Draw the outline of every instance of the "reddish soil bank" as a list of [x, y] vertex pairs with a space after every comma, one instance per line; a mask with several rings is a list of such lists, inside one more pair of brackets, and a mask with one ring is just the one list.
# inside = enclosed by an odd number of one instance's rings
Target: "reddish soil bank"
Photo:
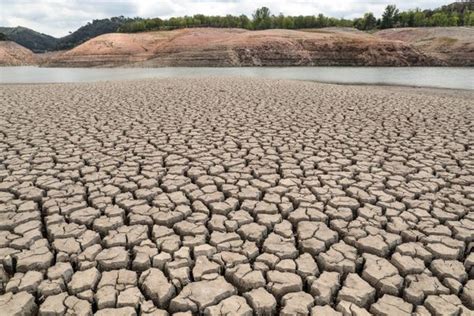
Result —
[[437, 59], [427, 55], [408, 44], [398, 41], [387, 40], [368, 34], [343, 30], [312, 30], [308, 31], [280, 30], [251, 31], [236, 29], [194, 28], [171, 31], [150, 32], [133, 34], [123, 34], [115, 33], [99, 36], [71, 50], [54, 56], [46, 64], [50, 66], [79, 66], [83, 67], [98, 66], [146, 66], [150, 67], [169, 66], [301, 66], [324, 65], [383, 66], [410, 66], [443, 65]]

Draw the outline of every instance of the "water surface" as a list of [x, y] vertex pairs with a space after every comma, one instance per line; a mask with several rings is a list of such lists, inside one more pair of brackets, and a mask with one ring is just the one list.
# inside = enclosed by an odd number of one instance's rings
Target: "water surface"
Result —
[[44, 68], [43, 67], [0, 67], [0, 83], [53, 83], [76, 82], [90, 82], [116, 80], [129, 80], [151, 78], [187, 77], [204, 76], [240, 76], [264, 78], [304, 80], [332, 83], [351, 84], [375, 84], [464, 89], [474, 90], [474, 68], [442, 67], [416, 67], [406, 68], [384, 67], [255, 67], [229, 68], [195, 67], [145, 68]]

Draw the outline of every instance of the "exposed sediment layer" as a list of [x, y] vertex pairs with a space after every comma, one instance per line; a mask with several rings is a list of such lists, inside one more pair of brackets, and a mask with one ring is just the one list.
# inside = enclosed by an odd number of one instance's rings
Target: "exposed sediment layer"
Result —
[[83, 67], [100, 66], [125, 66], [149, 67], [172, 66], [323, 66], [337, 65], [342, 66], [413, 66], [444, 65], [444, 63], [419, 51], [408, 44], [397, 41], [386, 40], [363, 32], [350, 32], [336, 29], [299, 31], [291, 30], [276, 30], [254, 31], [234, 29], [194, 28], [181, 30], [127, 34], [106, 34], [95, 38], [69, 51], [54, 56], [44, 65], [53, 66]]
[[343, 86], [305, 82], [226, 78], [221, 77], [78, 84], [14, 85], [0, 86], [0, 306], [1, 315], [92, 315], [165, 315], [177, 312], [211, 315], [354, 315], [471, 314], [474, 300], [474, 205], [473, 92], [389, 87]]
[[397, 40], [409, 44], [426, 54], [451, 66], [474, 66], [474, 27], [424, 27], [422, 28], [399, 28], [383, 30], [375, 33], [376, 36], [389, 40]]
[[38, 60], [35, 54], [30, 50], [14, 42], [10, 41], [0, 41], [0, 66], [16, 66], [33, 65], [38, 63]]

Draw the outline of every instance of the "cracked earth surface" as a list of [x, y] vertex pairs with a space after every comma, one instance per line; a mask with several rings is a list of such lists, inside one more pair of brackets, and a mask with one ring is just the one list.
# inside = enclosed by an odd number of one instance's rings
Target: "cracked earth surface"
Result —
[[0, 309], [2, 315], [189, 315], [193, 314], [216, 315], [473, 315], [474, 291], [474, 109], [472, 92], [385, 87], [340, 86], [315, 83], [227, 78], [201, 78], [85, 84], [43, 85], [0, 86]]

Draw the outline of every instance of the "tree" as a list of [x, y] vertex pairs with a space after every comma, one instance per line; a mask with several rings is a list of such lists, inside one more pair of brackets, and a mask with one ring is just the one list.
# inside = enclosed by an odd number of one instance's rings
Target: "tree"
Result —
[[354, 22], [354, 26], [360, 30], [371, 30], [376, 28], [377, 24], [377, 20], [371, 11], [367, 13], [365, 13], [363, 18], [357, 19]]
[[464, 26], [474, 26], [474, 12], [471, 12], [467, 11], [464, 15], [464, 17], [463, 22]]
[[8, 40], [7, 36], [5, 34], [1, 33], [0, 34], [0, 41], [4, 41]]
[[152, 18], [154, 19], [146, 19], [148, 20], [144, 21], [146, 30], [158, 30], [163, 25], [163, 21], [161, 19], [157, 18]]
[[416, 9], [414, 13], [413, 22], [413, 26], [415, 27], [419, 27], [426, 26], [427, 22], [425, 13], [420, 10], [421, 9]]
[[370, 12], [364, 15], [365, 25], [365, 30], [370, 30], [376, 28], [377, 20], [373, 14], [374, 13]]
[[285, 18], [283, 14], [281, 13], [277, 16], [273, 16], [272, 20], [272, 26], [273, 28], [282, 29], [284, 28], [284, 20]]
[[299, 29], [304, 28], [304, 16], [301, 15], [294, 18], [294, 25], [296, 29]]
[[[231, 15], [221, 16], [211, 16], [200, 14], [191, 16], [173, 17], [162, 20], [158, 18], [147, 19], [139, 18], [129, 19], [122, 16], [103, 20], [95, 20], [84, 27], [84, 35], [80, 39], [87, 39], [103, 33], [116, 31], [123, 32], [138, 32], [154, 30], [169, 30], [190, 27], [204, 27], [257, 29], [257, 30], [274, 28], [291, 29], [319, 28], [330, 27], [353, 27], [366, 31], [378, 28], [435, 26], [474, 26], [474, 1], [468, 2], [459, 2], [431, 10], [423, 10], [418, 9], [401, 12], [393, 5], [387, 5], [381, 19], [375, 18], [374, 14], [370, 12], [365, 13], [362, 17], [351, 20], [342, 18], [327, 17], [322, 14], [314, 15], [286, 16], [281, 13], [277, 15], [271, 15], [270, 9], [266, 7], [258, 8], [253, 14], [251, 19], [245, 15], [235, 16]], [[70, 46], [77, 45], [77, 41], [71, 41]], [[89, 32], [89, 28], [100, 31]]]
[[385, 9], [385, 10], [382, 16], [381, 28], [385, 29], [388, 28], [393, 28], [398, 20], [399, 12], [395, 5], [388, 5]]
[[449, 22], [447, 14], [443, 12], [434, 13], [430, 20], [432, 26], [448, 26], [449, 24]]
[[239, 18], [240, 22], [240, 27], [246, 29], [251, 29], [252, 27], [252, 22], [250, 20], [247, 16], [242, 14]]
[[270, 12], [269, 8], [265, 7], [263, 7], [256, 10], [253, 15], [253, 23], [254, 29], [267, 29], [271, 27], [271, 23]]
[[295, 28], [294, 21], [293, 17], [289, 16], [285, 16], [283, 20], [282, 28], [287, 29], [293, 29]]
[[304, 20], [303, 22], [304, 28], [311, 28], [315, 26], [315, 17], [313, 16], [305, 16], [303, 20]]
[[316, 21], [316, 27], [320, 28], [327, 27], [329, 23], [328, 22], [328, 18], [326, 18], [323, 14], [319, 13], [317, 18]]
[[448, 19], [448, 25], [451, 26], [458, 26], [463, 24], [460, 24], [461, 19], [459, 15], [457, 13], [453, 12], [454, 13], [451, 13]]
[[412, 10], [408, 10], [410, 11], [401, 12], [399, 15], [399, 26], [404, 27], [412, 27], [414, 26], [415, 12]]

